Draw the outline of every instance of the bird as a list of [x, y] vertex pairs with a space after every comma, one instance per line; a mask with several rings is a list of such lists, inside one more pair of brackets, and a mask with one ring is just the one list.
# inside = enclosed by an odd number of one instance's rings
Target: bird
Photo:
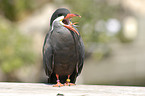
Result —
[[76, 14], [71, 14], [69, 10], [65, 8], [58, 8], [52, 15], [50, 21], [50, 28], [45, 37], [44, 43], [43, 46], [43, 64], [45, 72], [48, 77], [48, 83], [53, 84], [54, 87], [69, 86], [75, 85], [75, 83], [77, 76], [81, 73], [83, 66], [85, 54], [85, 49], [83, 41], [78, 30], [75, 24], [77, 23], [72, 23], [71, 18], [76, 17], [81, 17], [80, 15]]

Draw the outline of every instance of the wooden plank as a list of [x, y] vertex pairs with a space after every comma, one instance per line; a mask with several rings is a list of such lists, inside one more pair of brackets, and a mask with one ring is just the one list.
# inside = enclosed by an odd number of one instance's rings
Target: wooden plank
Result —
[[[1, 82], [0, 85], [0, 96], [145, 96], [145, 87], [137, 87], [119, 86], [112, 86], [94, 85], [82, 85], [70, 86], [58, 87], [54, 87], [51, 85], [46, 84], [42, 83], [13, 83]], [[62, 95], [58, 95], [58, 93], [60, 94]]]

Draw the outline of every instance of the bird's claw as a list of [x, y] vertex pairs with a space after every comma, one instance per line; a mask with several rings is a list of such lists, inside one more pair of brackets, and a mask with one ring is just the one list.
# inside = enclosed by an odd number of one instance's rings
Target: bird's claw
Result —
[[52, 86], [55, 87], [60, 87], [65, 86], [59, 82], [56, 84]]
[[73, 86], [77, 84], [72, 83], [66, 83], [63, 85], [68, 86]]

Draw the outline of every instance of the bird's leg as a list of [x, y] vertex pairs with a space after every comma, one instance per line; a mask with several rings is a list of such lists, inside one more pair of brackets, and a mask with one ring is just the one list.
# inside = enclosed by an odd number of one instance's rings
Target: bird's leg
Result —
[[70, 78], [69, 80], [70, 76], [71, 75], [68, 75], [68, 79], [66, 81], [65, 86], [72, 86], [76, 84], [70, 83]]
[[60, 83], [59, 76], [60, 75], [56, 74], [57, 82], [57, 84], [52, 86], [55, 87], [59, 87], [64, 86], [64, 85]]

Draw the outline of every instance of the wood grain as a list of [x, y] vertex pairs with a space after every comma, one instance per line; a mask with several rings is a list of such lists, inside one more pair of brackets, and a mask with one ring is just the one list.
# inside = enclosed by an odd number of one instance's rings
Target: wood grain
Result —
[[42, 83], [13, 83], [1, 82], [0, 85], [0, 96], [145, 96], [145, 87], [137, 87], [119, 86], [113, 86], [95, 85], [82, 85], [70, 86], [58, 87], [54, 87], [51, 85], [46, 84]]

